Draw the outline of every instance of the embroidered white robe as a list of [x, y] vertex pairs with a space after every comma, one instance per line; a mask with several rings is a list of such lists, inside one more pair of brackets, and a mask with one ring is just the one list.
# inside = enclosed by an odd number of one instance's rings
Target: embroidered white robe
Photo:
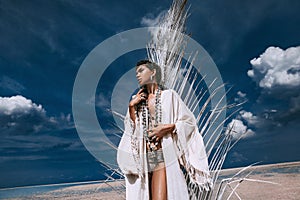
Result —
[[[182, 163], [182, 156], [183, 154], [186, 169], [192, 172], [193, 178], [198, 184], [203, 185], [203, 188], [208, 190], [211, 185], [211, 180], [209, 176], [208, 162], [202, 137], [199, 132], [197, 127], [196, 120], [193, 114], [183, 102], [177, 93], [173, 90], [163, 90], [161, 96], [162, 124], [175, 124], [176, 129], [176, 133], [169, 133], [162, 138], [162, 147], [166, 169], [167, 187], [167, 194], [168, 200], [188, 200], [189, 198], [186, 182], [183, 174], [180, 168], [179, 162]], [[135, 200], [149, 200], [149, 194], [146, 152], [146, 145], [143, 137], [142, 114], [133, 122], [130, 118], [128, 111], [124, 123], [126, 127], [118, 148], [117, 160], [120, 168], [125, 175], [126, 187], [126, 199]]]

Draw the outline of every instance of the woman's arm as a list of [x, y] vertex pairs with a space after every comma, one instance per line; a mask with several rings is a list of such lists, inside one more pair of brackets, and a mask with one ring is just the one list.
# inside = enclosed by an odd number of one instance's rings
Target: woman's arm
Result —
[[173, 133], [175, 130], [175, 124], [160, 124], [158, 125], [152, 129], [147, 131], [149, 131], [149, 137], [151, 137], [156, 136], [157, 140], [161, 139], [164, 136], [169, 133]]
[[136, 110], [135, 106], [129, 105], [129, 114], [132, 121], [135, 121], [136, 117], [136, 113], [135, 115]]

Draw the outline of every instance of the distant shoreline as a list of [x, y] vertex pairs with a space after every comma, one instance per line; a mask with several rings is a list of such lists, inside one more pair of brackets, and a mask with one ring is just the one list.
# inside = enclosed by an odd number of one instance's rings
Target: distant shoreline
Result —
[[[57, 186], [68, 185], [72, 186], [73, 185], [77, 185], [94, 184], [107, 182], [105, 179], [104, 180], [88, 181], [73, 182], [63, 183], [44, 184], [38, 185], [19, 186], [13, 187], [4, 188], [0, 188], [0, 191], [5, 190], [15, 189], [22, 188], [44, 187], [50, 186], [48, 187]], [[296, 166], [300, 165], [300, 161], [291, 161], [293, 162], [288, 162], [269, 164], [255, 165], [251, 166], [250, 170], [251, 169], [254, 169], [274, 167]], [[225, 172], [225, 173], [233, 171], [237, 171], [247, 167], [247, 166], [243, 167], [239, 167], [222, 169], [221, 172]], [[110, 181], [108, 182], [112, 182], [114, 181]]]
[[[277, 200], [286, 199], [297, 199], [300, 195], [300, 161], [295, 162], [290, 162], [261, 165], [257, 165], [249, 167], [240, 167], [221, 170], [218, 180], [215, 185], [219, 185], [221, 180], [229, 181], [233, 189], [235, 183], [241, 184], [236, 191], [243, 199], [273, 199]], [[43, 199], [47, 200], [54, 199], [68, 200], [97, 199], [105, 200], [116, 199], [123, 199], [125, 196], [125, 185], [124, 180], [107, 181], [103, 180], [97, 181], [90, 181], [66, 183], [50, 184], [45, 185], [25, 186], [9, 188], [4, 188], [0, 189], [0, 199], [9, 199], [13, 200], [26, 199]], [[230, 189], [224, 193], [224, 198], [229, 195], [230, 195]], [[238, 172], [239, 176], [235, 176]]]
[[[251, 169], [265, 168], [268, 167], [266, 168], [273, 167], [277, 167], [294, 166], [300, 166], [300, 161], [293, 161], [291, 162], [287, 162], [279, 163], [269, 164], [255, 165], [251, 166]], [[246, 167], [248, 166], [245, 166], [245, 167], [241, 167], [229, 168], [223, 169], [220, 171], [224, 172], [236, 170], [242, 169]]]

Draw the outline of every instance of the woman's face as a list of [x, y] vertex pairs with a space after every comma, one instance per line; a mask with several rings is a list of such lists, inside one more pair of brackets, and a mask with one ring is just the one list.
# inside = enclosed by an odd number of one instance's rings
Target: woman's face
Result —
[[142, 65], [138, 66], [136, 70], [136, 77], [140, 86], [146, 85], [147, 84], [153, 82], [151, 79], [151, 77], [152, 75], [154, 79], [154, 75], [153, 71], [152, 71], [144, 64]]

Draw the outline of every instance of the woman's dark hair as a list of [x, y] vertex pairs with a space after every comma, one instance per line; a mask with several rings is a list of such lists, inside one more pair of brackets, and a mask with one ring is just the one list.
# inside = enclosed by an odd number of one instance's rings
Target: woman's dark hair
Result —
[[161, 70], [160, 66], [155, 63], [148, 60], [141, 60], [136, 63], [136, 68], [140, 66], [141, 65], [146, 65], [148, 69], [149, 68], [152, 72], [155, 68], [156, 72], [155, 77], [158, 84], [161, 82]]

